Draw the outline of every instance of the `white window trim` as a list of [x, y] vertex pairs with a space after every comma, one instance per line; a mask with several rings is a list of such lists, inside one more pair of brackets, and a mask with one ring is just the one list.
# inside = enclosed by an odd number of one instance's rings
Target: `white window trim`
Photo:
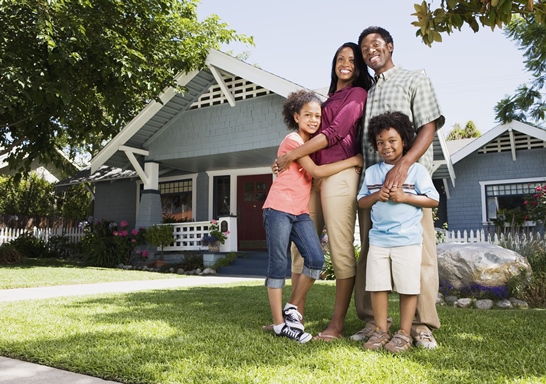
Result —
[[481, 181], [479, 182], [481, 191], [482, 219], [482, 225], [487, 225], [492, 223], [487, 219], [486, 198], [486, 194], [485, 192], [486, 186], [500, 184], [500, 185], [509, 184], [517, 184], [535, 182], [546, 182], [546, 177], [534, 177], [536, 178], [512, 179], [495, 180]]
[[[158, 183], [173, 181], [181, 181], [191, 179], [192, 181], [192, 218], [196, 218], [196, 190], [195, 192], [196, 184], [197, 174], [189, 174], [185, 175], [181, 175], [165, 177], [161, 177], [158, 179]], [[136, 185], [136, 209], [137, 217], [139, 212], [140, 202], [140, 188], [143, 183], [142, 180], [137, 180]]]

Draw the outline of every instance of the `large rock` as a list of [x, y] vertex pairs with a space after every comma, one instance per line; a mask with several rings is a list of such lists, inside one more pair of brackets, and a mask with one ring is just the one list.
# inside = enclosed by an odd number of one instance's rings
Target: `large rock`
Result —
[[490, 287], [505, 286], [512, 277], [520, 274], [523, 269], [526, 276], [530, 276], [531, 272], [531, 268], [525, 257], [515, 252], [496, 245], [485, 243], [441, 243], [437, 245], [438, 265], [440, 282], [449, 284], [455, 288], [468, 287], [477, 284]]

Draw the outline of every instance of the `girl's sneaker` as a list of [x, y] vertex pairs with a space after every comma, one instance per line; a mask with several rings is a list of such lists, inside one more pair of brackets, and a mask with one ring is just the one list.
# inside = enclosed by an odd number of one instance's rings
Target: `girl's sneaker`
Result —
[[370, 350], [376, 350], [380, 349], [392, 339], [389, 333], [381, 330], [378, 326], [367, 341], [363, 345], [364, 348]]
[[388, 351], [393, 353], [397, 353], [404, 352], [411, 348], [412, 344], [412, 340], [411, 336], [406, 333], [402, 330], [397, 331], [392, 338], [384, 347]]
[[312, 339], [312, 335], [308, 333], [295, 329], [290, 328], [289, 326], [285, 324], [280, 333], [276, 333], [277, 336], [281, 336], [286, 337], [292, 340], [294, 340], [300, 343], [305, 343], [311, 340]]
[[283, 317], [285, 321], [286, 324], [291, 328], [296, 329], [302, 331], [304, 331], [304, 326], [301, 322], [303, 318], [301, 314], [298, 312], [296, 307], [289, 307], [283, 310]]

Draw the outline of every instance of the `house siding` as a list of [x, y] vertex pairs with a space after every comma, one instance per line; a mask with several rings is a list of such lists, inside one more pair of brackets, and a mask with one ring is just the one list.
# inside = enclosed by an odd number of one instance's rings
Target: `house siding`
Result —
[[484, 229], [482, 222], [482, 199], [480, 182], [496, 180], [509, 180], [542, 177], [546, 177], [546, 148], [516, 151], [516, 161], [513, 161], [511, 152], [481, 154], [473, 153], [454, 165], [454, 169], [457, 176], [456, 187], [451, 189], [451, 198], [447, 201], [448, 219], [449, 230], [471, 230]]
[[277, 147], [282, 139], [286, 134], [286, 129], [282, 120], [282, 105], [285, 99], [277, 95], [271, 95], [238, 102], [235, 107], [225, 104], [187, 111], [179, 117], [160, 135], [149, 145], [150, 157], [158, 161], [170, 159], [188, 158], [256, 149], [270, 147]]
[[134, 228], [136, 219], [136, 180], [126, 179], [113, 182], [101, 182], [96, 184], [95, 193], [95, 202], [94, 215], [97, 219], [112, 220], [118, 222], [125, 220], [129, 222], [129, 228]]

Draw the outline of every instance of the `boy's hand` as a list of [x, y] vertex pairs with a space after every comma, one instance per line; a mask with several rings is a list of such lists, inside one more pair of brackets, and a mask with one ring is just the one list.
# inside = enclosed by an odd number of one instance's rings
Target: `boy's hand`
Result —
[[398, 188], [397, 186], [393, 186], [390, 190], [389, 195], [390, 200], [397, 203], [401, 203], [405, 201], [406, 199], [406, 194], [403, 190], [402, 188]]
[[387, 202], [389, 199], [389, 190], [385, 187], [384, 186], [377, 192], [378, 194], [378, 200], [382, 202]]

